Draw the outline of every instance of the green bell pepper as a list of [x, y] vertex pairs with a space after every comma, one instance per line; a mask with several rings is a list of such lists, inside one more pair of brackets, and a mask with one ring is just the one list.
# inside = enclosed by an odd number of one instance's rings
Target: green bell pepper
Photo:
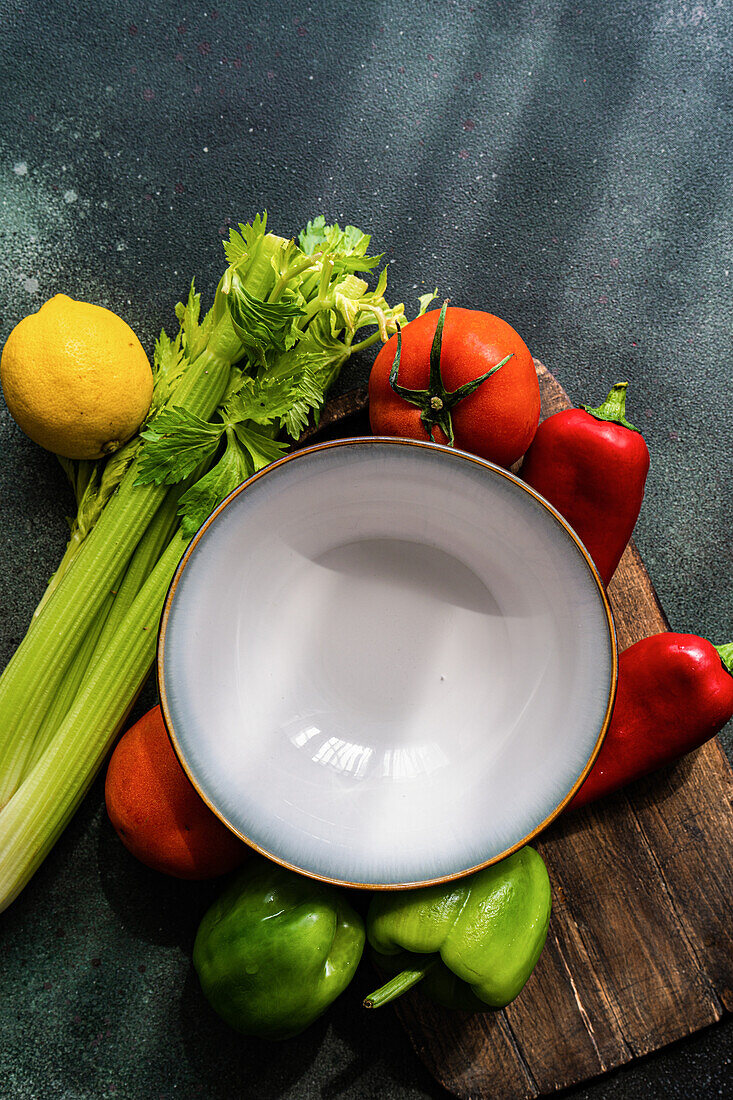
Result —
[[252, 860], [229, 888], [206, 912], [195, 938], [193, 961], [205, 996], [216, 1012], [231, 1026], [246, 1035], [277, 1039], [293, 1037], [315, 1021], [350, 983], [361, 957], [365, 941], [364, 924], [338, 891], [291, 872], [265, 860]]
[[425, 992], [439, 1003], [471, 1012], [504, 1007], [516, 997], [531, 974], [544, 946], [550, 917], [551, 895], [548, 873], [540, 856], [529, 846], [501, 861], [452, 884], [374, 895], [367, 916], [367, 934], [378, 968], [395, 977], [365, 1000], [365, 1007], [381, 1007], [420, 981]]

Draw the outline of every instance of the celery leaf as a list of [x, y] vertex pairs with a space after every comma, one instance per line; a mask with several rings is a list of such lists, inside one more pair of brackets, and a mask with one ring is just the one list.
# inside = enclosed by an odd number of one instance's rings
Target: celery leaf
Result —
[[326, 224], [324, 215], [319, 215], [315, 218], [308, 221], [305, 229], [300, 232], [299, 237], [299, 243], [302, 250], [307, 254], [311, 255], [320, 249], [326, 238]]
[[153, 397], [147, 417], [148, 422], [156, 416], [170, 398], [176, 385], [183, 373], [186, 360], [182, 344], [180, 330], [174, 340], [167, 336], [165, 330], [161, 330], [160, 335], [155, 345], [153, 359], [154, 385]]
[[288, 449], [288, 443], [279, 441], [272, 438], [262, 428], [251, 423], [238, 423], [233, 427], [238, 440], [246, 450], [251, 461], [254, 473], [282, 456]]
[[252, 471], [247, 456], [232, 435], [228, 435], [226, 450], [219, 462], [181, 497], [179, 508], [182, 533], [186, 539], [192, 537], [198, 529], [215, 509], [235, 488], [249, 477]]
[[224, 250], [227, 261], [231, 265], [236, 265], [248, 257], [266, 233], [267, 215], [264, 211], [262, 215], [257, 214], [251, 223], [244, 224], [240, 223], [238, 228], [239, 232], [230, 228], [229, 239], [224, 244]]
[[437, 286], [434, 292], [421, 295], [418, 299], [419, 305], [419, 311], [417, 316], [422, 316], [426, 311], [428, 307], [438, 296], [438, 290]]
[[297, 339], [294, 329], [295, 322], [303, 313], [298, 305], [288, 301], [273, 303], [265, 302], [251, 295], [243, 284], [234, 276], [227, 294], [227, 300], [231, 322], [239, 338], [246, 349], [261, 356], [273, 348], [283, 350], [291, 346]]
[[370, 256], [366, 254], [371, 238], [356, 227], [348, 225], [342, 230], [338, 223], [326, 225], [324, 216], [320, 215], [307, 223], [306, 228], [299, 234], [299, 244], [304, 253], [310, 255], [320, 251], [332, 261], [334, 270], [341, 273], [370, 270], [378, 265], [382, 255]]
[[177, 369], [183, 357], [183, 352], [181, 347], [180, 332], [175, 339], [171, 339], [163, 329], [154, 346], [153, 363], [153, 372], [156, 379], [160, 376], [166, 376]]
[[210, 333], [213, 320], [213, 314], [211, 309], [201, 322], [200, 318], [201, 300], [195, 289], [195, 281], [192, 280], [188, 298], [186, 303], [178, 303], [175, 310], [180, 326], [179, 341], [185, 355], [190, 361], [194, 359], [205, 349]]
[[147, 443], [141, 451], [138, 467], [138, 475], [135, 484], [175, 484], [192, 474], [199, 465], [214, 454], [224, 431], [224, 424], [210, 424], [184, 408], [175, 406], [161, 412], [140, 436]]
[[286, 415], [292, 405], [294, 384], [291, 377], [273, 377], [266, 371], [262, 376], [256, 379], [249, 378], [245, 379], [239, 390], [226, 406], [227, 417], [233, 421], [241, 421], [250, 420], [261, 425], [267, 425]]

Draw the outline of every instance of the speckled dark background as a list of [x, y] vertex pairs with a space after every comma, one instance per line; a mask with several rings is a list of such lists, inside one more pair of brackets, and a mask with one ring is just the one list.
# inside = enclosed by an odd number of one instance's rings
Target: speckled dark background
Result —
[[[731, 244], [730, 11], [725, 1], [636, 0], [378, 3], [199, 4], [0, 2], [3, 87], [0, 136], [2, 340], [14, 323], [58, 290], [109, 306], [127, 318], [148, 346], [192, 276], [210, 296], [223, 265], [219, 241], [229, 225], [267, 207], [274, 230], [289, 235], [317, 212], [368, 228], [391, 261], [391, 294], [410, 303], [435, 284], [456, 302], [497, 312], [512, 323], [578, 402], [597, 402], [617, 378], [630, 380], [629, 412], [648, 438], [653, 463], [637, 538], [672, 626], [722, 640], [733, 638], [731, 580]], [[418, 1062], [390, 1012], [365, 1015], [352, 995], [305, 1035], [277, 1048], [239, 1040], [205, 1008], [188, 960], [195, 926], [215, 888], [169, 882], [137, 865], [119, 845], [103, 812], [100, 782], [27, 892], [0, 920], [0, 1097], [18, 1098], [291, 1097], [412, 1098], [443, 1095]], [[1, 407], [0, 416], [0, 603], [3, 661], [9, 657], [61, 552], [70, 500], [55, 462], [24, 439]], [[694, 1098], [724, 1095], [733, 1045], [730, 1021], [582, 1089], [572, 1096]], [[369, 360], [350, 365], [343, 388], [365, 379]]]

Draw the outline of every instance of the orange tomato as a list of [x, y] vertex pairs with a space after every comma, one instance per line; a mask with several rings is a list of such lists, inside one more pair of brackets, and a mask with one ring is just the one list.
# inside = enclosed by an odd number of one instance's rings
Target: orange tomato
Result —
[[212, 812], [194, 789], [175, 755], [159, 707], [155, 706], [122, 736], [111, 757], [106, 775], [105, 798], [109, 817], [122, 842], [134, 856], [153, 869], [182, 879], [203, 879], [215, 877], [234, 869], [246, 858], [249, 850]]
[[[397, 351], [397, 335], [393, 336], [378, 353], [369, 380], [370, 423], [374, 434], [426, 440], [431, 438], [424, 421], [450, 402], [453, 393], [484, 375], [510, 356], [493, 374], [450, 407], [455, 446], [506, 467], [521, 457], [532, 442], [540, 417], [540, 392], [532, 356], [524, 341], [508, 323], [489, 313], [449, 306], [446, 310], [439, 352], [440, 379], [431, 376], [431, 351], [441, 311], [430, 311], [408, 323], [401, 332], [401, 354], [397, 379], [398, 389], [408, 389], [418, 395], [415, 402], [394, 389], [389, 379]], [[433, 428], [432, 439], [440, 444], [451, 442], [439, 425]]]

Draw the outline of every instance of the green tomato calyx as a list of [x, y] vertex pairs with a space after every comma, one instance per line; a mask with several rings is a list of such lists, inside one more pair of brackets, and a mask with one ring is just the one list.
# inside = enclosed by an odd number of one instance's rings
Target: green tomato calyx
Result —
[[446, 390], [443, 382], [440, 364], [443, 332], [448, 303], [447, 298], [442, 305], [430, 352], [430, 372], [428, 388], [424, 390], [410, 389], [397, 383], [402, 348], [401, 327], [397, 324], [397, 349], [389, 378], [390, 384], [395, 393], [410, 403], [421, 409], [421, 421], [431, 440], [435, 443], [434, 428], [439, 427], [447, 439], [449, 446], [455, 446], [455, 439], [451, 411], [458, 402], [474, 393], [478, 387], [512, 358], [512, 352], [483, 375], [451, 391]]

